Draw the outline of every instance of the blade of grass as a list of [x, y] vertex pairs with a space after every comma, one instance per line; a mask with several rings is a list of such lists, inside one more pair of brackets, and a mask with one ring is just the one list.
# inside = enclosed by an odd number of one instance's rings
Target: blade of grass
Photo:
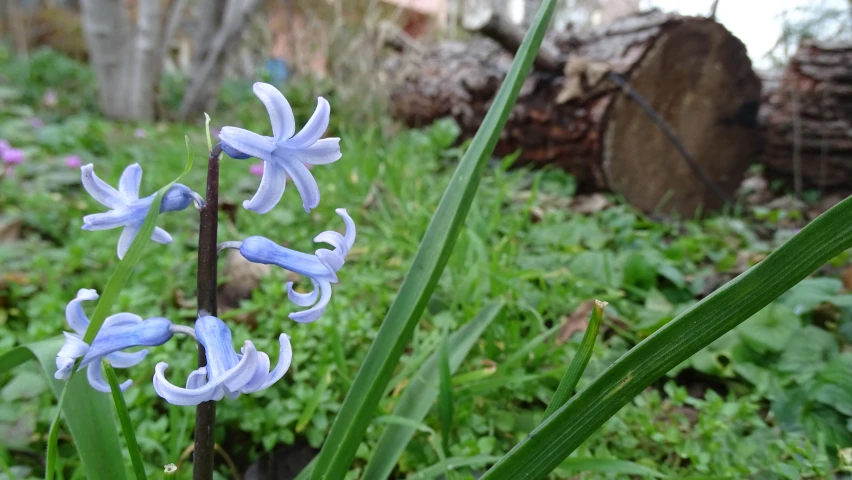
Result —
[[512, 64], [481, 125], [453, 175], [422, 240], [409, 271], [374, 340], [332, 426], [312, 474], [314, 480], [343, 478], [348, 470], [384, 391], [408, 341], [446, 265], [478, 187], [482, 171], [491, 155], [540, 46], [554, 9], [557, 0], [545, 0], [518, 50]]
[[686, 359], [747, 319], [834, 257], [852, 247], [852, 196], [821, 215], [765, 259], [673, 320], [630, 350], [528, 435], [481, 478], [490, 480], [510, 478], [514, 480], [541, 478], [547, 475], [608, 419], [649, 385]]
[[566, 459], [560, 464], [559, 468], [567, 473], [572, 474], [587, 472], [591, 472], [605, 474], [614, 474], [634, 476], [661, 478], [665, 477], [665, 475], [654, 469], [632, 462], [623, 460], [606, 458], [576, 457]]
[[303, 432], [307, 427], [318, 407], [321, 401], [322, 396], [328, 388], [331, 382], [331, 373], [330, 369], [327, 365], [320, 374], [320, 379], [313, 396], [308, 401], [298, 419], [295, 429], [297, 433]]
[[[174, 180], [159, 190], [155, 196], [143, 223], [125, 255], [118, 265], [104, 288], [83, 338], [84, 342], [91, 345], [126, 282], [132, 273], [153, 233], [163, 196], [177, 181], [190, 171], [192, 164], [192, 149], [188, 137], [184, 137], [187, 148], [187, 161], [183, 172]], [[51, 423], [47, 449], [47, 466], [45, 476], [46, 480], [52, 480], [54, 473], [58, 435], [59, 413]], [[64, 391], [59, 397], [59, 411], [61, 413], [65, 396]], [[72, 380], [77, 369], [76, 364], [72, 371], [68, 383]]]
[[[409, 419], [420, 424], [426, 416], [438, 396], [438, 356], [434, 351], [411, 379], [401, 396], [392, 413], [393, 417]], [[363, 478], [388, 478], [397, 462], [414, 435], [416, 428], [402, 425], [390, 425], [382, 434], [364, 470]], [[501, 302], [494, 302], [479, 312], [475, 318], [449, 336], [449, 364], [451, 373], [456, 371], [486, 329], [500, 313], [505, 305]]]
[[590, 359], [602, 319], [604, 309], [608, 303], [595, 300], [595, 304], [591, 313], [587, 328], [580, 345], [569, 367], [557, 388], [552, 399], [545, 412], [545, 417], [549, 416], [556, 410], [567, 402], [570, 398]]
[[[0, 373], [4, 373], [28, 361], [37, 361], [55, 395], [59, 400], [56, 417], [64, 412], [69, 430], [73, 438], [87, 478], [97, 480], [121, 480], [125, 478], [125, 469], [120, 448], [120, 442], [114, 419], [111, 415], [106, 415], [102, 413], [109, 410], [109, 402], [106, 396], [92, 389], [84, 376], [78, 376], [65, 383], [52, 378], [55, 372], [55, 355], [65, 339], [62, 336], [24, 346], [20, 346], [0, 355]], [[46, 472], [55, 472], [57, 460], [57, 449], [52, 449], [46, 459]], [[54, 443], [58, 441], [58, 428], [49, 433]], [[69, 401], [62, 402], [63, 396]]]
[[129, 415], [124, 397], [114, 370], [110, 364], [104, 358], [103, 365], [110, 388], [116, 409], [131, 461], [137, 480], [145, 480], [147, 477], [132, 422]]
[[445, 332], [444, 339], [440, 347], [439, 364], [439, 399], [438, 403], [441, 428], [441, 445], [445, 455], [449, 452], [449, 438], [452, 426], [453, 411], [452, 384], [452, 376], [449, 358], [448, 337]]

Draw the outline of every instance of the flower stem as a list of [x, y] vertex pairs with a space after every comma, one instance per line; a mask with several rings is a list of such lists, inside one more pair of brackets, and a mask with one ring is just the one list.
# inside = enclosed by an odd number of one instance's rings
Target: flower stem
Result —
[[[221, 145], [217, 144], [211, 151], [208, 160], [208, 169], [206, 191], [206, 203], [200, 210], [200, 220], [197, 267], [197, 298], [198, 316], [216, 315], [217, 298], [217, 241], [218, 219], [219, 161], [222, 152]], [[193, 467], [193, 480], [211, 480], [213, 476], [215, 450], [214, 449], [215, 401], [208, 401], [198, 405], [196, 411], [195, 441]], [[206, 366], [207, 362], [204, 346], [198, 343], [198, 368]]]

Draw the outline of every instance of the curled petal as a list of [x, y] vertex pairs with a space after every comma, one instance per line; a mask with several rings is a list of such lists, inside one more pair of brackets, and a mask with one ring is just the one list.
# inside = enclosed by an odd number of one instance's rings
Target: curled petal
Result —
[[315, 253], [320, 262], [328, 269], [330, 279], [328, 280], [335, 284], [338, 280], [336, 273], [344, 265], [344, 257], [338, 253], [325, 249], [318, 249]]
[[93, 172], [93, 164], [88, 164], [81, 167], [81, 177], [83, 185], [86, 190], [96, 201], [109, 208], [116, 208], [121, 207], [124, 203], [124, 198], [120, 192], [104, 182]]
[[154, 231], [153, 231], [151, 239], [158, 243], [164, 244], [168, 244], [172, 243], [173, 239], [169, 233], [163, 229], [159, 227], [155, 227]]
[[138, 232], [141, 226], [140, 224], [128, 224], [123, 229], [117, 245], [117, 250], [118, 258], [122, 259], [130, 247]]
[[279, 351], [279, 358], [276, 367], [270, 372], [265, 381], [258, 390], [262, 390], [267, 388], [281, 379], [288, 370], [291, 364], [292, 358], [292, 352], [289, 335], [284, 334], [279, 335], [279, 342], [280, 346]]
[[[91, 386], [96, 390], [105, 393], [110, 393], [111, 391], [108, 383], [104, 379], [102, 375], [100, 361], [89, 365], [87, 369], [87, 378]], [[120, 390], [123, 391], [127, 390], [132, 384], [132, 380], [129, 379], [119, 385]]]
[[241, 128], [233, 127], [223, 127], [220, 132], [220, 138], [222, 143], [239, 152], [265, 161], [271, 159], [271, 154], [275, 147], [272, 138], [263, 136]]
[[268, 161], [264, 163], [264, 169], [259, 187], [252, 199], [243, 202], [244, 208], [261, 214], [269, 212], [280, 200], [285, 189], [286, 181], [286, 173], [284, 169], [274, 163]]
[[109, 354], [105, 357], [114, 368], [129, 368], [142, 362], [146, 357], [149, 352], [146, 348], [136, 352], [120, 352], [120, 351]]
[[81, 338], [68, 332], [63, 332], [66, 339], [62, 346], [56, 356], [58, 356], [75, 359], [84, 356], [89, 350], [89, 345], [84, 342]]
[[339, 143], [340, 138], [334, 137], [321, 139], [312, 145], [305, 147], [298, 148], [292, 147], [289, 144], [283, 147], [285, 154], [288, 158], [292, 158], [302, 163], [313, 165], [321, 165], [333, 163], [340, 159], [342, 155]]
[[70, 378], [71, 374], [75, 361], [74, 359], [57, 356], [56, 363], [57, 370], [53, 376], [58, 380], [67, 380]]
[[318, 97], [318, 103], [315, 111], [308, 121], [300, 131], [286, 143], [289, 148], [299, 149], [307, 147], [316, 143], [322, 136], [329, 126], [330, 108], [329, 103], [322, 97]]
[[[251, 381], [258, 362], [258, 352], [251, 341], [245, 341], [243, 349], [243, 355], [238, 364], [238, 365], [225, 374], [221, 382], [228, 390], [235, 392], [241, 390], [245, 385]], [[238, 370], [239, 365], [244, 363], [251, 367]]]
[[311, 280], [313, 287], [312, 291], [307, 293], [302, 293], [296, 292], [293, 288], [293, 282], [287, 282], [288, 298], [295, 304], [302, 307], [307, 307], [315, 304], [319, 296], [319, 289], [316, 282], [312, 279]]
[[258, 82], [253, 85], [253, 91], [258, 98], [262, 101], [266, 108], [270, 117], [274, 137], [276, 141], [288, 139], [293, 136], [295, 129], [295, 121], [292, 109], [283, 94], [273, 86], [266, 83]]
[[278, 160], [292, 179], [294, 184], [299, 192], [302, 199], [303, 206], [306, 212], [310, 212], [311, 208], [315, 208], [319, 205], [320, 199], [320, 195], [319, 188], [313, 176], [306, 166], [300, 162], [296, 161], [282, 161]]
[[[334, 211], [343, 219], [345, 227], [345, 236], [344, 236], [346, 244], [348, 247], [347, 251], [353, 246], [356, 236], [356, 227], [354, 222], [347, 212], [345, 208], [339, 208]], [[346, 253], [343, 254], [345, 257]]]
[[262, 352], [258, 352], [257, 365], [251, 379], [239, 390], [243, 393], [249, 393], [257, 391], [264, 383], [270, 371], [270, 361], [268, 355]]
[[330, 300], [332, 292], [331, 284], [326, 281], [318, 282], [321, 293], [319, 301], [310, 309], [292, 313], [288, 316], [293, 320], [300, 323], [309, 323], [314, 321], [320, 317], [325, 310]]
[[196, 405], [205, 401], [213, 400], [218, 395], [221, 399], [221, 391], [217, 392], [224, 383], [234, 379], [240, 379], [246, 376], [250, 378], [256, 363], [256, 355], [244, 355], [235, 367], [227, 372], [223, 377], [211, 381], [209, 378], [207, 383], [200, 387], [191, 389], [178, 387], [167, 381], [164, 376], [164, 372], [168, 365], [161, 361], [155, 368], [155, 373], [153, 381], [155, 390], [166, 401], [174, 405]]
[[89, 324], [89, 320], [82, 308], [81, 302], [94, 300], [99, 297], [97, 292], [92, 289], [80, 289], [77, 293], [76, 298], [68, 303], [66, 307], [66, 320], [71, 328], [80, 335], [84, 335]]
[[202, 367], [190, 373], [187, 380], [186, 385], [186, 389], [197, 389], [203, 386], [207, 383], [207, 371], [206, 367]]
[[324, 231], [314, 237], [313, 241], [316, 243], [326, 243], [334, 247], [335, 251], [340, 251], [340, 255], [345, 255], [348, 248], [343, 235], [335, 231]]
[[118, 191], [129, 200], [134, 201], [139, 200], [139, 191], [142, 175], [142, 170], [138, 163], [135, 163], [125, 168], [119, 180], [119, 186]]

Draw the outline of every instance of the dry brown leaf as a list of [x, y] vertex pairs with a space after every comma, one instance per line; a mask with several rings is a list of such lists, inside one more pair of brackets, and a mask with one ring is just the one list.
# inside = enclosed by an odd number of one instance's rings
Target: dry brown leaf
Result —
[[588, 326], [588, 318], [595, 304], [593, 300], [587, 300], [580, 304], [571, 315], [569, 315], [564, 318], [556, 339], [556, 345], [562, 345], [568, 342], [575, 333], [582, 332], [586, 330]]
[[600, 193], [593, 193], [595, 194], [577, 196], [572, 204], [572, 210], [582, 214], [591, 214], [599, 212], [610, 206], [610, 201], [606, 196]]

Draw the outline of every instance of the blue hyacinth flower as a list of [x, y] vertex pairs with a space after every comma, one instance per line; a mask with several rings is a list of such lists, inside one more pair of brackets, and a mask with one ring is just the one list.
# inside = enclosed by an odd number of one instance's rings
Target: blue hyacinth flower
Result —
[[[94, 172], [92, 163], [81, 167], [83, 187], [98, 202], [110, 209], [108, 212], [83, 216], [83, 230], [103, 230], [124, 227], [119, 239], [117, 247], [118, 256], [121, 260], [129, 247], [141, 227], [153, 201], [155, 194], [139, 199], [139, 190], [143, 169], [137, 164], [129, 165], [120, 176], [118, 190], [103, 182]], [[193, 200], [199, 208], [203, 203], [201, 196], [184, 185], [176, 184], [163, 196], [160, 213], [184, 210]], [[163, 228], [155, 227], [151, 239], [159, 243], [166, 244], [172, 243], [172, 238]]]
[[344, 235], [334, 231], [325, 231], [315, 237], [313, 242], [330, 244], [334, 250], [319, 249], [313, 255], [286, 248], [262, 236], [247, 237], [238, 248], [242, 256], [253, 263], [276, 265], [309, 278], [314, 286], [310, 293], [298, 293], [293, 290], [293, 282], [287, 282], [288, 298], [298, 306], [307, 307], [314, 305], [306, 310], [292, 313], [288, 316], [297, 322], [306, 323], [312, 322], [319, 318], [326, 309], [332, 294], [331, 284], [338, 281], [337, 272], [343, 265], [347, 254], [353, 245], [356, 234], [354, 222], [345, 210], [341, 208], [335, 211], [344, 221], [346, 230]]
[[[144, 320], [139, 316], [129, 313], [118, 313], [106, 318], [91, 346], [82, 340], [90, 321], [82, 309], [82, 302], [98, 299], [97, 291], [89, 289], [81, 289], [74, 300], [68, 303], [66, 309], [66, 320], [75, 333], [65, 332], [66, 341], [57, 354], [55, 379], [68, 380], [77, 359], [82, 359], [78, 369], [87, 368], [87, 378], [92, 387], [99, 391], [110, 392], [110, 387], [101, 374], [101, 361], [104, 357], [114, 368], [129, 368], [141, 362], [149, 352], [145, 349], [134, 352], [124, 352], [125, 349], [142, 346], [159, 346], [168, 341], [176, 330], [170, 321], [164, 318], [157, 317]], [[127, 380], [120, 385], [122, 392], [132, 384], [132, 380]]]
[[284, 192], [287, 176], [291, 177], [300, 195], [306, 212], [318, 206], [320, 198], [319, 187], [306, 165], [319, 165], [332, 163], [341, 158], [339, 138], [320, 139], [329, 125], [330, 106], [324, 98], [319, 97], [316, 110], [300, 132], [295, 133], [295, 120], [291, 107], [281, 92], [271, 85], [258, 82], [253, 85], [254, 94], [265, 104], [271, 120], [273, 136], [269, 137], [236, 127], [222, 127], [219, 136], [223, 150], [231, 157], [237, 159], [255, 157], [265, 162], [260, 186], [253, 198], [243, 203], [244, 208], [263, 214], [271, 210], [279, 201]]
[[245, 342], [240, 355], [234, 350], [231, 331], [222, 320], [213, 316], [204, 316], [195, 321], [195, 332], [198, 342], [204, 346], [207, 357], [207, 365], [192, 372], [188, 377], [185, 388], [173, 385], [163, 376], [168, 364], [163, 361], [156, 366], [153, 382], [156, 392], [169, 403], [176, 405], [195, 405], [207, 401], [219, 401], [225, 396], [234, 399], [242, 393], [246, 394], [264, 390], [280, 380], [289, 368], [292, 358], [292, 353], [288, 334], [281, 334], [279, 338], [280, 345], [278, 362], [275, 368], [270, 371], [270, 359], [265, 353], [257, 351], [251, 341]]

